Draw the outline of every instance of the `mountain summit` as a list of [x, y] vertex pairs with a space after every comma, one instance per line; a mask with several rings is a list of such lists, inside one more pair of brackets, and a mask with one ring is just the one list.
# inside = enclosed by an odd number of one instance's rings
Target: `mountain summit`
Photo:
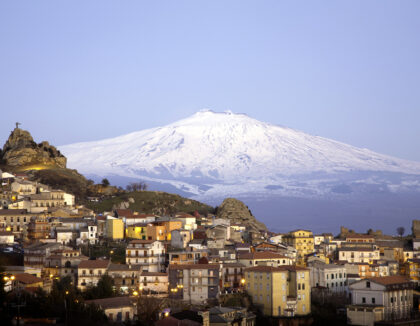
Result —
[[[259, 121], [242, 114], [235, 114], [231, 112], [218, 113], [208, 110], [203, 110], [187, 118], [163, 127], [148, 129], [105, 140], [72, 144], [59, 147], [68, 159], [68, 165], [87, 175], [106, 176], [118, 176], [169, 184], [192, 194], [202, 196], [221, 196], [255, 192], [262, 193], [266, 192], [293, 195], [314, 195], [327, 192], [341, 193], [350, 191], [348, 184], [363, 180], [372, 183], [383, 183], [392, 191], [412, 185], [407, 179], [408, 175], [415, 176], [415, 185], [420, 177], [420, 163], [403, 160], [380, 154], [321, 137], [309, 135], [303, 132]], [[393, 177], [392, 182], [386, 179], [391, 173]], [[347, 182], [343, 189], [343, 179]]]

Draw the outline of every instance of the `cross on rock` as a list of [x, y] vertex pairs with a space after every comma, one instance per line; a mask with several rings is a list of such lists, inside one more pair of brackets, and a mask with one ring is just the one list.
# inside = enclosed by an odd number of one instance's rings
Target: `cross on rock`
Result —
[[21, 123], [17, 122], [16, 123], [16, 128], [19, 128], [19, 125], [21, 125]]

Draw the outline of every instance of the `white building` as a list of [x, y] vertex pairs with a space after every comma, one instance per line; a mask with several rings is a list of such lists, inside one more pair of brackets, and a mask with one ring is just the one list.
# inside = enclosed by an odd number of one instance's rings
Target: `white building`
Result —
[[189, 242], [191, 241], [192, 237], [192, 230], [182, 229], [171, 230], [171, 246], [175, 248], [186, 248]]
[[272, 242], [277, 244], [282, 243], [283, 239], [283, 234], [277, 234], [277, 235], [270, 237], [269, 241], [270, 240]]
[[19, 179], [15, 179], [15, 180], [11, 185], [11, 190], [13, 193], [17, 193], [20, 195], [28, 195], [35, 194], [37, 190], [37, 187], [35, 183], [28, 181]]
[[188, 230], [193, 230], [197, 229], [196, 217], [192, 216], [188, 214], [176, 214], [175, 217], [178, 220], [182, 221], [182, 228]]
[[346, 268], [342, 265], [328, 264], [316, 262], [311, 266], [309, 266], [310, 272], [310, 279], [311, 287], [321, 287], [328, 288], [332, 292], [339, 293], [347, 291], [347, 273]]
[[408, 319], [413, 308], [413, 285], [408, 278], [401, 276], [389, 276], [385, 277], [376, 277], [361, 280], [350, 285], [349, 287], [351, 295], [351, 305], [347, 306], [347, 311], [348, 323], [351, 325], [360, 325], [373, 326], [376, 321], [402, 319]]
[[131, 240], [127, 246], [126, 251], [126, 264], [131, 264], [140, 265], [142, 271], [153, 272], [160, 272], [164, 271], [165, 253], [165, 249], [163, 244], [161, 241], [149, 240]]
[[78, 288], [82, 291], [92, 286], [96, 286], [103, 275], [105, 275], [110, 264], [110, 260], [82, 260], [78, 266]]
[[156, 272], [148, 272], [142, 271], [139, 275], [139, 289], [146, 292], [151, 293], [168, 293], [168, 273]]
[[0, 244], [9, 244], [9, 245], [14, 243], [14, 236], [13, 232], [9, 231], [0, 231]]
[[347, 247], [338, 249], [339, 257], [339, 261], [345, 261], [351, 263], [367, 263], [372, 264], [374, 260], [380, 260], [380, 250], [373, 247], [370, 248], [366, 247]]

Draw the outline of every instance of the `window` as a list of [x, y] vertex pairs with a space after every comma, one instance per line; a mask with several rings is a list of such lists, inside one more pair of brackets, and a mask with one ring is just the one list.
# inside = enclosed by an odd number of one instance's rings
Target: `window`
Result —
[[366, 303], [366, 298], [364, 297], [362, 297], [362, 303]]
[[305, 290], [305, 285], [306, 284], [302, 283], [302, 290]]
[[390, 299], [391, 304], [392, 303], [394, 302], [394, 298], [392, 296]]
[[298, 283], [298, 290], [301, 290], [301, 285], [302, 284]]
[[377, 299], [373, 298], [371, 300], [373, 305], [374, 303], [375, 305], [376, 300]]
[[366, 283], [366, 287], [369, 288], [370, 288], [370, 281], [367, 281]]

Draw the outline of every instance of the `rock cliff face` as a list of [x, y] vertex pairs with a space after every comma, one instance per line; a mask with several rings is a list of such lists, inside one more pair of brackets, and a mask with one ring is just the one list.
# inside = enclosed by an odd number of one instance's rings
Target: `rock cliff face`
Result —
[[66, 168], [67, 159], [53, 146], [46, 141], [39, 143], [40, 144], [35, 143], [31, 135], [28, 131], [19, 128], [15, 128], [10, 135], [4, 146], [2, 151], [0, 153], [0, 159], [4, 165], [6, 165], [12, 168], [22, 168], [34, 166], [42, 166]]
[[242, 201], [232, 198], [226, 198], [223, 202], [219, 207], [217, 211], [217, 217], [231, 220], [231, 224], [239, 224], [244, 225], [255, 231], [263, 230], [267, 230], [266, 226], [261, 222], [260, 222], [253, 216], [248, 208]]

